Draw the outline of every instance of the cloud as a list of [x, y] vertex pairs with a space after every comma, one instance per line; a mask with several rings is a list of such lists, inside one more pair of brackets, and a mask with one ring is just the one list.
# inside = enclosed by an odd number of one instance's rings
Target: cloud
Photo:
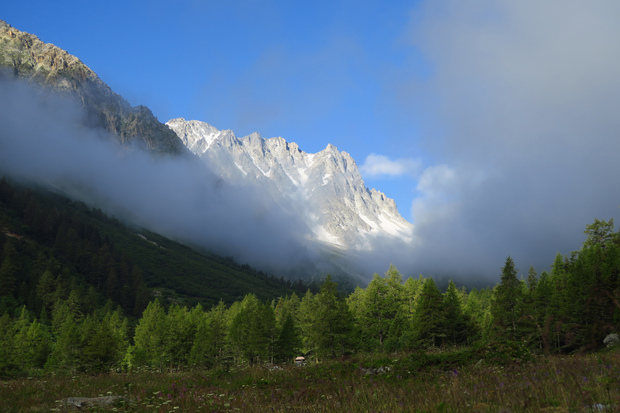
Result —
[[235, 186], [227, 184], [211, 172], [201, 159], [188, 157], [154, 157], [138, 148], [120, 145], [116, 137], [104, 130], [84, 127], [84, 109], [73, 100], [34, 87], [24, 82], [0, 80], [0, 125], [0, 174], [46, 185], [129, 223], [143, 227], [177, 240], [227, 256], [233, 256], [237, 261], [290, 278], [320, 276], [330, 272], [334, 275], [346, 272], [365, 280], [375, 271], [383, 272], [390, 262], [402, 263], [399, 251], [403, 251], [404, 243], [389, 237], [369, 236], [369, 240], [381, 248], [358, 255], [331, 251], [323, 245], [309, 239], [310, 230], [301, 218], [280, 207], [269, 192], [265, 193], [251, 186]]
[[360, 172], [367, 177], [394, 176], [410, 175], [414, 176], [418, 174], [421, 168], [421, 162], [417, 160], [404, 158], [402, 159], [390, 160], [387, 156], [371, 153], [366, 158], [363, 165], [360, 168]]
[[617, 217], [620, 204], [620, 166], [616, 156], [620, 151], [620, 118], [616, 113], [620, 103], [620, 48], [619, 3], [604, 1], [487, 1], [465, 2], [447, 0], [427, 2], [413, 12], [408, 38], [416, 53], [422, 51], [433, 67], [433, 74], [427, 79], [409, 78], [403, 90], [416, 90], [408, 96], [408, 107], [429, 114], [422, 126], [431, 140], [426, 142], [439, 165], [428, 168], [422, 173], [417, 189], [419, 196], [412, 202], [417, 248], [414, 253], [418, 269], [452, 275], [493, 277], [497, 275], [507, 255], [513, 255], [524, 274], [531, 263], [540, 271], [548, 268], [556, 252], [567, 253], [580, 247], [585, 226], [596, 218], [607, 219]]
[[83, 128], [84, 110], [73, 101], [17, 81], [0, 81], [0, 125], [0, 173], [27, 180], [44, 183], [63, 191], [118, 218], [132, 222], [175, 239], [203, 247], [265, 270], [291, 275], [290, 271], [301, 268], [312, 268], [316, 260], [312, 244], [305, 239], [307, 228], [298, 218], [281, 210], [262, 194], [250, 188], [234, 187], [224, 184], [197, 159], [177, 158], [154, 158], [145, 152], [119, 145], [117, 139], [104, 130]]

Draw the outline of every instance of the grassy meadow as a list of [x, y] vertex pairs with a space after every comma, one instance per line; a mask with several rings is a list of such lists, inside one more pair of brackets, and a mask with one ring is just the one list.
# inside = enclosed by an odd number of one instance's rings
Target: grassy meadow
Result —
[[[75, 407], [66, 405], [63, 401], [70, 397], [123, 396], [112, 406], [82, 407], [82, 411], [154, 412], [196, 411], [217, 412], [338, 412], [603, 412], [620, 411], [620, 350], [587, 355], [537, 357], [525, 362], [519, 360], [503, 363], [470, 360], [457, 365], [458, 351], [429, 355], [418, 353], [364, 356], [360, 355], [345, 359], [301, 366], [252, 366], [204, 371], [119, 373], [92, 375], [27, 377], [0, 382], [1, 411], [6, 412], [25, 412], [76, 411]], [[372, 367], [391, 366], [390, 371], [383, 374], [367, 374]]]

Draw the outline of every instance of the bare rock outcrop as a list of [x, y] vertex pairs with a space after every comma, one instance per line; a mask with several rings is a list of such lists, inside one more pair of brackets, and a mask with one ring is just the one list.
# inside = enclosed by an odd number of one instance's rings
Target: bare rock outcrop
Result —
[[150, 151], [161, 154], [190, 154], [178, 137], [155, 118], [149, 109], [143, 106], [132, 107], [125, 99], [111, 90], [95, 73], [75, 56], [52, 44], [43, 42], [37, 36], [18, 30], [0, 19], [0, 79], [21, 79], [43, 87], [47, 90], [66, 95], [75, 100], [85, 108], [86, 115], [84, 120], [85, 126], [104, 128], [116, 135], [121, 143], [140, 144]]

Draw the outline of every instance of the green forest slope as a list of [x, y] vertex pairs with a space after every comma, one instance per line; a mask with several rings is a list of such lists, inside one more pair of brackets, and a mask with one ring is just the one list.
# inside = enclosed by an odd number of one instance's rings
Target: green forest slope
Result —
[[56, 299], [66, 299], [73, 292], [81, 298], [87, 310], [100, 306], [108, 299], [121, 305], [126, 313], [140, 315], [148, 302], [160, 295], [164, 302], [175, 302], [188, 305], [199, 303], [210, 306], [219, 302], [232, 303], [251, 291], [263, 301], [295, 292], [308, 289], [300, 280], [294, 283], [269, 276], [246, 265], [238, 265], [231, 259], [200, 252], [161, 236], [141, 229], [127, 227], [116, 219], [108, 217], [99, 210], [42, 189], [31, 189], [2, 178], [0, 183], [0, 313], [13, 311], [23, 305], [36, 315], [44, 308], [49, 312]]

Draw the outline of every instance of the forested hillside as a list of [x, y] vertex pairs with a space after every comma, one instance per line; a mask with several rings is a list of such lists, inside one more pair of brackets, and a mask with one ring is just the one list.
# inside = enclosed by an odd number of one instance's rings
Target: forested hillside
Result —
[[[294, 292], [289, 284], [212, 257], [199, 262], [197, 253], [156, 235], [132, 231], [98, 211], [50, 193], [44, 194], [13, 185], [4, 178], [0, 183], [0, 218], [2, 255], [0, 265], [1, 316], [0, 321], [0, 371], [5, 375], [35, 371], [62, 372], [186, 368], [269, 362], [288, 362], [302, 353], [317, 361], [363, 352], [380, 353], [462, 347], [466, 358], [496, 357], [519, 361], [533, 354], [569, 353], [600, 348], [606, 335], [617, 330], [620, 318], [620, 234], [614, 231], [613, 221], [596, 220], [585, 228], [586, 239], [580, 249], [566, 256], [556, 255], [549, 270], [538, 273], [533, 267], [521, 276], [510, 256], [498, 272], [498, 284], [493, 288], [467, 290], [451, 282], [445, 292], [440, 291], [431, 277], [406, 278], [392, 265], [384, 276], [375, 275], [369, 285], [344, 296], [328, 275], [319, 291]], [[175, 289], [179, 293], [164, 295], [154, 300], [150, 287]], [[225, 270], [229, 276], [219, 278], [226, 286], [216, 290], [210, 275]], [[192, 291], [196, 294], [196, 304], [187, 299]], [[131, 313], [140, 318], [132, 323]]]
[[57, 301], [78, 300], [81, 313], [90, 313], [110, 301], [121, 306], [125, 315], [140, 316], [150, 301], [157, 295], [167, 304], [173, 302], [192, 306], [198, 303], [209, 306], [222, 300], [229, 304], [242, 298], [250, 290], [262, 299], [269, 299], [297, 291], [304, 291], [308, 287], [300, 281], [294, 283], [272, 277], [252, 269], [246, 265], [238, 265], [232, 259], [202, 253], [153, 233], [137, 228], [131, 228], [93, 208], [40, 188], [28, 188], [1, 178], [0, 184], [0, 313], [13, 313], [24, 305], [34, 315], [51, 314]]

